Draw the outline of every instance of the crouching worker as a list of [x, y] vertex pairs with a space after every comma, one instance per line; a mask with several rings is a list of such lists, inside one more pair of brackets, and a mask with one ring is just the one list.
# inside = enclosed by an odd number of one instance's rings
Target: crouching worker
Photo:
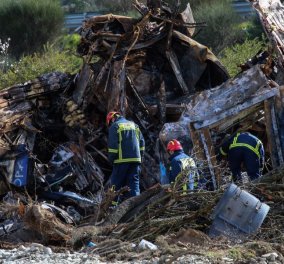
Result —
[[[169, 159], [170, 163], [169, 178], [169, 182], [178, 182], [179, 180], [186, 182], [181, 186], [184, 191], [190, 189], [188, 190], [193, 190], [197, 188], [198, 182], [198, 175], [195, 162], [194, 161], [191, 157], [184, 153], [181, 143], [178, 140], [174, 139], [167, 144], [167, 150], [170, 156]], [[185, 180], [180, 179], [185, 176]]]
[[251, 134], [247, 132], [242, 132], [230, 137], [222, 144], [220, 148], [220, 152], [223, 156], [227, 156], [229, 164], [230, 169], [232, 173], [234, 183], [235, 182], [242, 182], [241, 168], [243, 164], [251, 181], [261, 176], [261, 174], [264, 164], [264, 150], [262, 142], [258, 138]]
[[[130, 188], [130, 192], [125, 195], [125, 199], [134, 196], [140, 195], [139, 180], [141, 169], [141, 162], [145, 148], [145, 144], [143, 136], [138, 126], [133, 122], [126, 119], [118, 112], [110, 112], [107, 116], [106, 121], [109, 128], [108, 141], [108, 156], [110, 161], [113, 165], [113, 168], [111, 176], [111, 183], [117, 192], [119, 190], [126, 185]], [[112, 204], [115, 205], [115, 202]]]

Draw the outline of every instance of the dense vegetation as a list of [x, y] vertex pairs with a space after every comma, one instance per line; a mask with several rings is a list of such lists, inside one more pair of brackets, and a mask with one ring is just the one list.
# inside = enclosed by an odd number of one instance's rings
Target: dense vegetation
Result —
[[10, 39], [10, 44], [9, 51], [14, 57], [19, 58], [24, 54], [31, 54], [41, 50], [44, 44], [51, 40], [60, 33], [63, 26], [63, 22], [64, 18], [60, 3], [58, 0], [7, 0], [3, 1], [0, 1], [0, 39], [5, 40]]
[[1, 72], [1, 67], [0, 70], [0, 88], [3, 88], [35, 78], [42, 74], [51, 72], [56, 71], [71, 73], [77, 73], [80, 68], [82, 63], [82, 59], [76, 56], [76, 46], [80, 38], [80, 35], [69, 35], [58, 39], [51, 45], [49, 44], [45, 44], [43, 52], [39, 52], [29, 55], [24, 56], [19, 60], [9, 65], [8, 69], [2, 69], [2, 75]]
[[[0, 88], [34, 78], [41, 74], [57, 70], [71, 73], [78, 72], [82, 60], [76, 56], [76, 44], [80, 40], [78, 35], [65, 36], [62, 30], [63, 13], [58, 0], [6, 0], [0, 2]], [[238, 73], [239, 69], [237, 65], [243, 63], [257, 53], [262, 48], [266, 46], [261, 26], [256, 17], [243, 19], [237, 15], [233, 9], [229, 0], [191, 0], [190, 2], [196, 22], [207, 22], [207, 27], [199, 29], [193, 38], [210, 48], [221, 60], [232, 76]], [[131, 0], [61, 0], [62, 7], [73, 8], [69, 12], [106, 10], [112, 12], [122, 14], [133, 14]], [[188, 0], [181, 0], [181, 11], [186, 5]], [[172, 5], [176, 0], [166, 0]], [[61, 37], [57, 37], [59, 33]]]

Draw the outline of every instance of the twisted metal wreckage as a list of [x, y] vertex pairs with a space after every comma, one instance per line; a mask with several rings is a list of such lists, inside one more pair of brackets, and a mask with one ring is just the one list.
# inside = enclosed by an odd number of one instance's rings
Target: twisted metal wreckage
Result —
[[[225, 133], [232, 132], [232, 128], [241, 121], [249, 129], [256, 131], [265, 143], [270, 171], [257, 183], [248, 187], [253, 194], [265, 201], [272, 201], [271, 214], [276, 214], [273, 219], [269, 218], [264, 224], [266, 232], [261, 234], [261, 238], [275, 242], [283, 242], [283, 236], [276, 236], [283, 228], [280, 216], [283, 190], [282, 182], [284, 140], [283, 119], [284, 99], [283, 76], [283, 29], [278, 19], [283, 18], [284, 8], [279, 1], [263, 6], [264, 1], [255, 1], [254, 5], [277, 54], [276, 60], [267, 52], [260, 53], [243, 65], [243, 71], [231, 80], [224, 67], [210, 50], [193, 39], [196, 28], [205, 24], [195, 22], [189, 4], [183, 13], [178, 13], [178, 2], [173, 8], [158, 1], [148, 1], [148, 7], [135, 0], [134, 5], [142, 17], [138, 19], [110, 14], [91, 18], [84, 22], [80, 31], [81, 39], [77, 52], [85, 59], [81, 71], [75, 76], [57, 72], [46, 74], [34, 80], [2, 90], [0, 94], [1, 141], [0, 148], [1, 157], [0, 166], [1, 173], [0, 190], [3, 200], [1, 212], [2, 226], [0, 234], [3, 241], [26, 241], [42, 239], [47, 243], [64, 244], [68, 241], [76, 248], [82, 246], [86, 240], [95, 239], [99, 246], [94, 250], [98, 253], [105, 254], [123, 247], [128, 248], [130, 242], [145, 237], [154, 240], [158, 235], [179, 230], [181, 226], [190, 227], [204, 231], [210, 226], [210, 215], [222, 193], [222, 183], [223, 171], [216, 159], [214, 147]], [[125, 201], [112, 212], [108, 209], [116, 193], [107, 189], [111, 168], [107, 158], [107, 130], [104, 117], [109, 110], [118, 110], [139, 124], [147, 143], [141, 179], [142, 194]], [[215, 191], [200, 191], [196, 193], [181, 194], [178, 188], [156, 184], [160, 182], [159, 163], [165, 162], [164, 145], [170, 138], [179, 138], [187, 150], [192, 145], [202, 173]], [[108, 245], [103, 239], [106, 235], [111, 239]], [[88, 222], [88, 227], [73, 227]]]

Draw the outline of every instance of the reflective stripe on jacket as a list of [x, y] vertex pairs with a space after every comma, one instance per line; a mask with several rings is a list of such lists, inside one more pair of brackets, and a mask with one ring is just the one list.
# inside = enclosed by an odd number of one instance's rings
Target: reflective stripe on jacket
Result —
[[247, 132], [242, 132], [244, 133], [238, 133], [233, 137], [230, 138], [221, 146], [220, 151], [222, 155], [227, 155], [230, 149], [237, 148], [235, 147], [240, 147], [248, 149], [256, 154], [256, 156], [260, 159], [261, 163], [262, 166], [264, 162], [264, 150], [262, 142], [256, 137], [253, 135]]
[[169, 181], [171, 182], [175, 182], [178, 178], [179, 176], [183, 176], [183, 172], [184, 173], [188, 176], [187, 182], [188, 180], [187, 184], [183, 185], [183, 190], [187, 190], [188, 189], [192, 190], [197, 187], [198, 181], [198, 174], [196, 170], [196, 165], [193, 159], [187, 155], [182, 151], [175, 151], [173, 155], [169, 158], [170, 162]]
[[141, 163], [141, 158], [145, 149], [145, 144], [143, 136], [138, 126], [134, 122], [126, 120], [124, 117], [120, 117], [109, 127], [108, 144], [108, 152], [109, 160], [114, 163], [137, 162]]

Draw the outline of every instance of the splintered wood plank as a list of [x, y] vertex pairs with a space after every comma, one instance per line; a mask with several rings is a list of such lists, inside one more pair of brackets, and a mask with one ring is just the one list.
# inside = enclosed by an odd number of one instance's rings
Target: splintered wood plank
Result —
[[126, 76], [125, 71], [125, 67], [123, 67], [123, 61], [115, 61], [113, 64], [113, 69], [111, 83], [111, 87], [110, 96], [108, 102], [108, 111], [115, 110], [119, 111], [123, 114], [125, 113], [126, 105], [125, 84]]
[[201, 131], [200, 134], [201, 141], [203, 145], [204, 150], [210, 173], [214, 190], [218, 189], [217, 188], [216, 178], [215, 175], [214, 166], [213, 166], [210, 154], [210, 150], [203, 131]]
[[271, 106], [271, 114], [272, 126], [274, 134], [274, 135], [277, 151], [279, 163], [280, 165], [283, 164], [283, 156], [282, 151], [281, 144], [279, 136], [278, 128], [277, 123], [275, 111], [274, 100], [273, 102], [271, 98], [270, 100]]
[[[177, 56], [176, 55], [173, 50], [168, 50], [167, 52], [166, 50], [166, 55], [169, 61], [175, 75], [180, 85], [180, 89], [181, 88], [184, 95], [189, 93], [189, 89], [183, 78], [180, 67]], [[194, 92], [193, 90], [192, 92]]]
[[271, 160], [273, 168], [275, 168], [278, 166], [277, 157], [276, 144], [273, 131], [272, 123], [271, 106], [271, 102], [265, 99], [264, 104], [265, 117], [266, 129], [267, 137], [269, 146], [269, 150], [271, 158]]
[[209, 128], [203, 128], [202, 131], [204, 135], [208, 148], [209, 153], [211, 160], [212, 165], [214, 169], [216, 177], [216, 186], [219, 187], [221, 182], [221, 173], [217, 163], [216, 155], [215, 150], [213, 145]]
[[84, 64], [80, 72], [77, 80], [75, 89], [73, 95], [73, 100], [79, 105], [82, 103], [84, 94], [86, 90], [87, 86], [92, 75], [92, 72], [90, 67], [89, 64], [85, 63]]
[[229, 109], [214, 116], [203, 121], [197, 122], [194, 123], [194, 128], [196, 129], [200, 129], [204, 127], [210, 126], [226, 118], [231, 117], [237, 115], [242, 111], [250, 108], [255, 106], [265, 100], [274, 96], [278, 93], [278, 88], [274, 88], [268, 90], [264, 93], [260, 95], [252, 97], [253, 98], [249, 99], [243, 103], [236, 105]]
[[276, 116], [278, 125], [278, 129], [281, 147], [282, 153], [283, 156], [284, 146], [284, 86], [280, 86], [279, 89], [279, 95], [275, 97], [276, 101], [275, 106], [276, 112]]
[[203, 150], [203, 147], [198, 135], [198, 133], [194, 128], [191, 122], [190, 124], [189, 122], [188, 127], [190, 133], [190, 137], [192, 141], [193, 144], [194, 154], [199, 160], [205, 160], [206, 158], [203, 151], [200, 150]]

